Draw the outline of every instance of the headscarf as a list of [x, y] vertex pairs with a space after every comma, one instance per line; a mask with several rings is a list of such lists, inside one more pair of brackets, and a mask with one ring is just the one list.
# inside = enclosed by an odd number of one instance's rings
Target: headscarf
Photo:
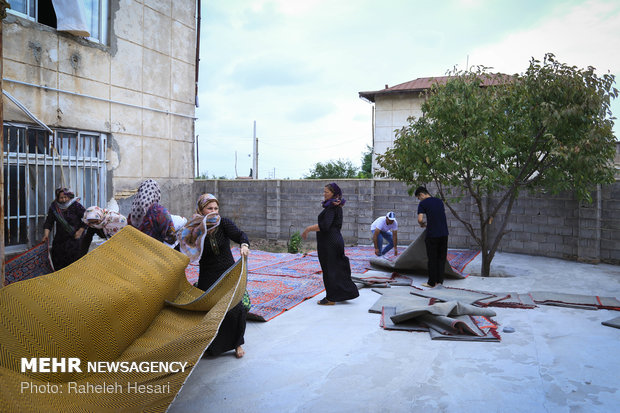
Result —
[[[59, 225], [63, 227], [64, 231], [68, 233], [73, 235], [77, 230], [67, 221], [63, 212], [64, 211], [75, 202], [79, 202], [79, 198], [75, 198], [75, 196], [73, 192], [67, 188], [63, 187], [60, 187], [55, 190], [55, 201], [52, 202], [51, 209]], [[62, 192], [71, 199], [64, 203], [59, 202], [59, 197]]]
[[[70, 205], [77, 201], [79, 201], [79, 198], [75, 198], [75, 196], [73, 192], [69, 189], [65, 187], [60, 187], [55, 190], [55, 202], [58, 207], [59, 208], [63, 210], [67, 209]], [[59, 197], [61, 193], [64, 193], [69, 199], [69, 201], [62, 203], [59, 202]]]
[[152, 179], [147, 179], [141, 183], [132, 203], [130, 217], [132, 226], [136, 227], [136, 228], [140, 226], [149, 208], [154, 204], [159, 202], [161, 198], [161, 192], [158, 183]]
[[[82, 219], [82, 221], [91, 227], [99, 229], [102, 229], [106, 237], [109, 238], [115, 234], [121, 229], [127, 225], [127, 219], [120, 213], [106, 209], [103, 209], [97, 206], [92, 206], [87, 208]], [[89, 223], [89, 219], [99, 220], [99, 224]]]
[[212, 202], [216, 202], [219, 207], [219, 202], [215, 196], [207, 193], [200, 196], [196, 204], [196, 212], [189, 221], [178, 234], [178, 238], [181, 251], [190, 258], [190, 262], [195, 263], [199, 261], [202, 254], [205, 239], [208, 233], [213, 232], [219, 225], [221, 221], [221, 217], [216, 213], [212, 213], [207, 215], [203, 215], [202, 211], [206, 205]]
[[323, 201], [322, 204], [323, 207], [326, 208], [331, 205], [340, 206], [344, 206], [346, 200], [342, 196], [342, 191], [338, 185], [334, 182], [333, 182], [325, 186], [334, 194], [332, 198]]

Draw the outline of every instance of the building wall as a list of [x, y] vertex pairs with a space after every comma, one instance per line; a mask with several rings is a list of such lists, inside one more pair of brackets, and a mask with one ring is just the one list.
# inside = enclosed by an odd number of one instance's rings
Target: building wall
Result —
[[[507, 228], [510, 232], [504, 236], [499, 247], [500, 251], [591, 262], [604, 262], [620, 264], [620, 181], [593, 191], [593, 204], [579, 202], [572, 193], [562, 193], [557, 195], [521, 193], [515, 203]], [[323, 188], [330, 180], [197, 180], [189, 185], [162, 188], [162, 202], [172, 213], [190, 217], [194, 211], [196, 198], [203, 193], [212, 193], [219, 199], [221, 214], [231, 218], [252, 238], [263, 238], [275, 240], [288, 240], [291, 234], [317, 222], [317, 216], [322, 211]], [[396, 213], [399, 226], [398, 235], [399, 245], [408, 245], [423, 232], [417, 223], [417, 200], [408, 194], [408, 188], [404, 183], [393, 180], [337, 180], [346, 200], [342, 233], [347, 245], [370, 245], [370, 225], [374, 219], [392, 210]], [[471, 235], [451, 211], [447, 210], [450, 248], [478, 249]], [[477, 208], [471, 197], [466, 196], [453, 205], [454, 212], [477, 227]], [[121, 201], [121, 212], [128, 214], [131, 198]], [[490, 231], [497, 231], [498, 218]], [[311, 234], [308, 242], [315, 243], [315, 235]], [[431, 194], [436, 190], [429, 185]], [[490, 199], [488, 205], [497, 201]]]
[[393, 144], [395, 137], [395, 130], [399, 129], [408, 124], [407, 120], [410, 116], [419, 117], [422, 115], [421, 106], [424, 100], [417, 94], [393, 94], [391, 95], [378, 95], [375, 99], [375, 113], [373, 170], [380, 169], [376, 161], [376, 154], [382, 154]]
[[[163, 183], [189, 183], [193, 177], [193, 154], [195, 101], [196, 1], [112, 0], [110, 12], [110, 44], [104, 46], [10, 14], [3, 22], [4, 78], [16, 81], [94, 97], [84, 97], [6, 81], [2, 86], [25, 105], [41, 120], [52, 128], [68, 128], [108, 134], [108, 197], [121, 191], [135, 189], [143, 179], [154, 178]], [[5, 111], [5, 121], [25, 121], [16, 117], [15, 112]]]

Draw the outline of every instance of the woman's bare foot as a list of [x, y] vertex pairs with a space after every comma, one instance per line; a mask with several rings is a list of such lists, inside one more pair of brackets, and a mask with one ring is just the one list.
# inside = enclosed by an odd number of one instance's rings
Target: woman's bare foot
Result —
[[235, 350], [235, 354], [236, 358], [242, 358], [245, 354], [245, 352], [242, 346], [238, 346]]

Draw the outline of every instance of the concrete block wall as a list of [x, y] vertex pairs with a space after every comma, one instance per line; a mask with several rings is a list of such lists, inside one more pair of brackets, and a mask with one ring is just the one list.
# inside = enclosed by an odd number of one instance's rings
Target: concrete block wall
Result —
[[615, 185], [603, 187], [601, 191], [601, 231], [600, 254], [602, 261], [611, 263], [620, 264], [620, 185], [617, 181]]
[[[567, 259], [578, 259], [578, 238], [579, 234], [578, 225], [579, 204], [572, 193], [564, 193], [554, 196], [546, 194], [529, 194], [524, 192], [515, 200], [510, 219], [506, 227], [507, 233], [503, 238], [500, 245], [500, 251], [532, 254]], [[500, 215], [496, 221], [503, 220], [504, 216]], [[492, 229], [498, 231], [497, 227]]]
[[[595, 262], [599, 261], [620, 264], [620, 181], [594, 192], [592, 204], [580, 203], [572, 193], [562, 193], [557, 195], [521, 193], [515, 201], [510, 219], [506, 229], [510, 231], [503, 238], [499, 247], [500, 251]], [[162, 185], [162, 202], [172, 213], [187, 216], [193, 213], [198, 196], [206, 192], [213, 193], [220, 201], [222, 215], [232, 218], [251, 238], [288, 240], [291, 234], [317, 222], [317, 216], [322, 211], [323, 188], [330, 180], [197, 180], [188, 185]], [[393, 210], [396, 214], [399, 224], [399, 245], [406, 245], [415, 239], [423, 230], [417, 226], [417, 200], [408, 194], [408, 188], [404, 183], [392, 180], [352, 180], [336, 180], [343, 191], [346, 201], [342, 233], [347, 245], [370, 245], [370, 225], [375, 218]], [[476, 249], [477, 245], [465, 227], [450, 210], [446, 210], [450, 233], [449, 248]], [[462, 196], [461, 200], [453, 205], [454, 212], [478, 228], [477, 207], [470, 196]], [[121, 213], [130, 205], [130, 198], [122, 201]], [[499, 217], [491, 227], [491, 232], [496, 231]], [[429, 184], [428, 189], [433, 194], [437, 193], [436, 188]], [[459, 190], [452, 190], [451, 196], [459, 195]], [[312, 233], [307, 242], [314, 242], [315, 237]], [[488, 200], [489, 205], [498, 200]]]

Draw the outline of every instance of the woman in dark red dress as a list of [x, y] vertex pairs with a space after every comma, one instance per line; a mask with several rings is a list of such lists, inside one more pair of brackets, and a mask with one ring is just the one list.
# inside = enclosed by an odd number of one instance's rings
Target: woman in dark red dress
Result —
[[324, 187], [324, 200], [322, 204], [323, 210], [318, 217], [318, 224], [308, 226], [302, 234], [302, 238], [306, 239], [309, 232], [316, 232], [318, 256], [323, 275], [323, 279], [327, 296], [319, 301], [318, 305], [332, 305], [336, 302], [353, 299], [359, 296], [359, 291], [351, 279], [351, 273], [350, 262], [344, 251], [344, 242], [341, 232], [343, 217], [342, 209], [346, 201], [342, 196], [342, 191], [336, 183], [330, 183]]

